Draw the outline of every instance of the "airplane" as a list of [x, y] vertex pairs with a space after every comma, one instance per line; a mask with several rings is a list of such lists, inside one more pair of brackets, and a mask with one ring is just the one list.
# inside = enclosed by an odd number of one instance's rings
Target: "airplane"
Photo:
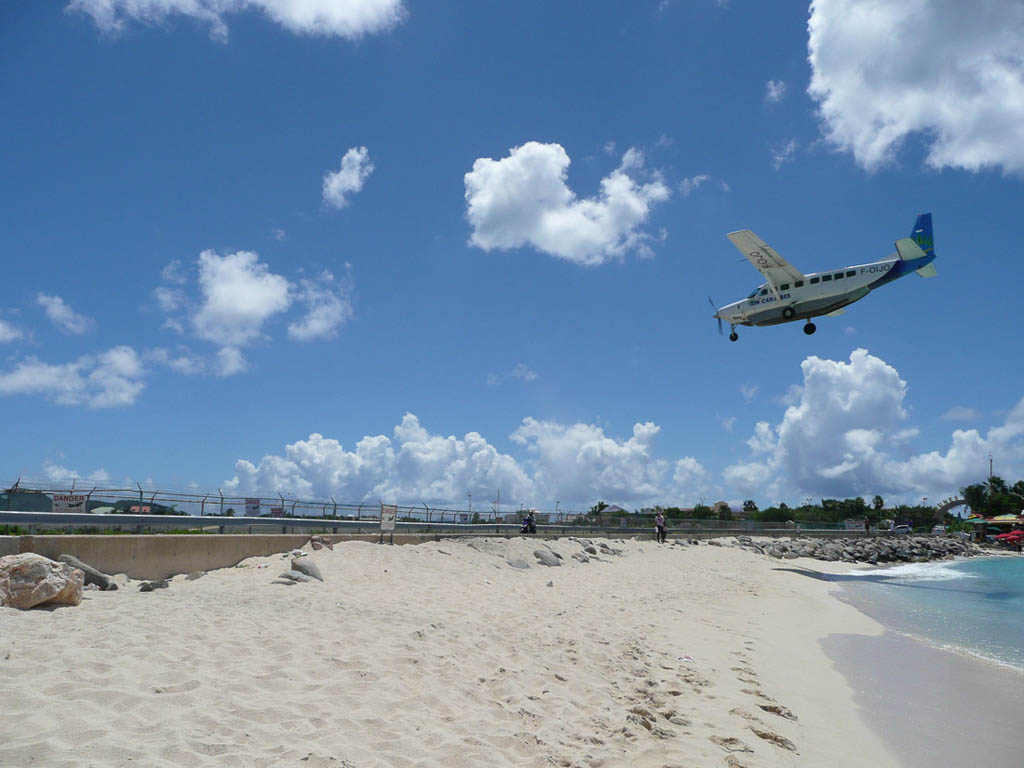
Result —
[[931, 213], [918, 215], [910, 236], [895, 241], [896, 253], [880, 261], [823, 272], [804, 274], [796, 269], [749, 229], [729, 233], [727, 237], [752, 265], [767, 279], [745, 298], [715, 309], [720, 334], [723, 320], [730, 324], [729, 341], [738, 341], [737, 326], [767, 326], [806, 319], [803, 331], [809, 336], [817, 330], [812, 317], [842, 315], [845, 307], [885, 284], [914, 272], [923, 277], [934, 277], [937, 273], [932, 262], [935, 258]]

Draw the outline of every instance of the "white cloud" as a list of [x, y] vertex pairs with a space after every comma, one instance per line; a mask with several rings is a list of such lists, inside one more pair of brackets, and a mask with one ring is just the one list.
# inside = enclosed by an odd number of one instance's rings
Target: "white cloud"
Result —
[[941, 417], [943, 420], [956, 421], [973, 421], [980, 418], [980, 413], [976, 410], [972, 408], [963, 406], [954, 406], [945, 412]]
[[330, 272], [324, 271], [317, 280], [303, 279], [297, 299], [307, 307], [307, 313], [299, 320], [288, 325], [288, 333], [291, 338], [301, 341], [332, 338], [336, 335], [338, 327], [352, 317], [353, 312], [348, 281], [335, 281], [335, 277]]
[[1003, 425], [990, 429], [985, 437], [975, 430], [954, 430], [947, 452], [910, 453], [906, 441], [918, 435], [916, 428], [906, 426], [906, 384], [892, 366], [861, 348], [852, 352], [849, 362], [826, 360], [811, 355], [802, 363], [803, 385], [791, 392], [793, 400], [776, 426], [761, 421], [748, 441], [753, 460], [728, 466], [723, 477], [740, 493], [779, 498], [779, 494], [793, 496], [848, 497], [874, 493], [911, 498], [924, 494], [937, 499], [957, 492], [958, 488], [983, 476], [989, 452], [999, 456], [1014, 478], [1024, 473], [1024, 399], [1011, 411]]
[[197, 375], [203, 373], [207, 368], [206, 362], [201, 358], [194, 355], [185, 347], [180, 347], [176, 353], [164, 348], [157, 347], [146, 351], [143, 358], [148, 362], [164, 366], [184, 375]]
[[199, 285], [202, 296], [202, 304], [191, 321], [199, 337], [226, 347], [241, 347], [260, 337], [263, 324], [268, 318], [287, 309], [291, 303], [290, 283], [284, 277], [270, 272], [267, 265], [259, 262], [259, 256], [254, 252], [240, 251], [220, 257], [213, 250], [205, 250], [199, 256]]
[[287, 234], [285, 230], [281, 228], [275, 228], [271, 231], [273, 236], [278, 242], [283, 242], [287, 240]]
[[110, 479], [109, 474], [101, 468], [94, 471], [83, 478], [78, 471], [55, 464], [51, 462], [47, 462], [44, 466], [44, 470], [46, 478], [49, 482], [61, 484], [70, 484], [74, 479], [75, 481], [84, 479], [88, 483], [98, 486], [107, 484]]
[[538, 378], [537, 374], [533, 371], [524, 363], [519, 363], [512, 369], [512, 376], [520, 381], [529, 382], [536, 380]]
[[180, 259], [174, 259], [161, 270], [161, 277], [165, 282], [177, 285], [184, 285], [188, 279], [187, 271], [184, 265]]
[[345, 207], [349, 203], [346, 197], [361, 191], [366, 180], [375, 168], [369, 157], [367, 147], [350, 148], [343, 157], [338, 171], [325, 174], [322, 186], [322, 195], [324, 203], [338, 209]]
[[755, 397], [759, 389], [758, 385], [753, 385], [749, 383], [745, 383], [741, 385], [740, 390], [739, 390], [745, 402], [749, 404]]
[[533, 484], [513, 458], [500, 453], [477, 433], [471, 432], [460, 438], [428, 434], [413, 414], [406, 414], [390, 437], [383, 435], [367, 436], [357, 442], [353, 451], [348, 451], [337, 441], [315, 433], [308, 438], [286, 446], [284, 456], [265, 455], [257, 466], [246, 460], [237, 461], [235, 477], [228, 484], [233, 488], [274, 492], [279, 490], [304, 495], [374, 501], [379, 498], [389, 501], [412, 503], [442, 503], [465, 498], [467, 490], [491, 495], [500, 487], [504, 499], [529, 503], [533, 493]]
[[91, 318], [76, 313], [65, 303], [61, 297], [38, 293], [36, 299], [39, 306], [43, 307], [48, 318], [63, 332], [76, 335], [82, 335], [91, 330], [94, 324]]
[[634, 425], [632, 436], [624, 440], [608, 437], [599, 426], [581, 424], [565, 425], [526, 418], [510, 439], [525, 450], [528, 458], [522, 462], [500, 452], [478, 433], [470, 432], [461, 438], [431, 434], [421, 426], [416, 416], [407, 413], [391, 435], [365, 436], [347, 451], [338, 441], [316, 434], [285, 447], [284, 455], [266, 455], [256, 464], [242, 458], [236, 463], [235, 476], [228, 484], [234, 489], [290, 493], [371, 502], [378, 498], [403, 503], [462, 503], [468, 490], [479, 498], [493, 498], [498, 489], [509, 504], [536, 505], [561, 500], [563, 505], [588, 505], [601, 498], [624, 502], [658, 501], [684, 504], [707, 483], [707, 471], [691, 456], [672, 463], [651, 456], [651, 442], [659, 427], [650, 423]]
[[792, 160], [798, 148], [798, 143], [795, 139], [791, 139], [783, 144], [771, 149], [772, 158], [771, 163], [773, 169], [778, 170], [786, 163]]
[[404, 19], [405, 11], [401, 0], [72, 0], [66, 9], [87, 13], [101, 30], [114, 33], [122, 31], [130, 21], [153, 25], [164, 23], [169, 17], [181, 15], [209, 25], [211, 37], [225, 41], [229, 32], [224, 16], [245, 11], [258, 11], [286, 29], [297, 34], [332, 36], [353, 39], [392, 28]]
[[891, 162], [904, 139], [915, 133], [927, 144], [926, 163], [933, 168], [956, 167], [974, 171], [997, 165], [1010, 172], [1024, 172], [1024, 60], [1021, 56], [1021, 41], [1024, 36], [1024, 5], [1018, 2], [965, 3], [958, 0], [914, 0], [864, 3], [857, 0], [813, 0], [809, 22], [809, 60], [813, 71], [808, 93], [817, 100], [824, 133], [833, 146], [851, 153], [862, 167], [873, 171]]
[[776, 103], [782, 100], [785, 95], [787, 87], [785, 81], [772, 79], [766, 82], [764, 100], [770, 103]]
[[232, 346], [225, 346], [218, 350], [216, 357], [216, 361], [215, 372], [217, 376], [225, 377], [237, 374], [245, 371], [250, 367], [239, 348]]
[[648, 256], [651, 251], [645, 242], [652, 237], [641, 230], [654, 204], [668, 199], [670, 191], [656, 173], [648, 183], [641, 183], [632, 178], [643, 172], [643, 154], [632, 148], [623, 155], [621, 165], [601, 181], [601, 191], [598, 197], [579, 199], [566, 183], [570, 159], [561, 145], [528, 142], [510, 150], [509, 156], [497, 161], [490, 158], [478, 158], [465, 178], [467, 217], [471, 227], [470, 243], [487, 251], [494, 249], [512, 249], [526, 246], [581, 265], [595, 266], [633, 251]]
[[84, 356], [73, 362], [53, 365], [31, 357], [17, 363], [11, 371], [0, 373], [0, 396], [26, 394], [37, 394], [45, 396], [62, 405], [85, 405], [94, 409], [132, 405], [144, 387], [145, 370], [135, 351], [128, 346], [116, 346], [97, 356]]
[[728, 432], [732, 432], [738, 417], [732, 416], [723, 419], [722, 424], [723, 428]]
[[24, 335], [22, 331], [16, 327], [7, 323], [0, 318], [0, 343], [8, 343], [23, 338]]
[[511, 436], [512, 441], [526, 449], [533, 458], [530, 462], [536, 484], [562, 500], [615, 499], [623, 502], [660, 497], [664, 491], [661, 484], [668, 462], [652, 456], [652, 441], [660, 428], [651, 422], [636, 423], [631, 438], [620, 440], [607, 436], [600, 427], [584, 424], [564, 425], [554, 422], [526, 418]]
[[680, 191], [683, 197], [688, 197], [692, 192], [697, 190], [700, 186], [711, 179], [711, 176], [707, 174], [700, 174], [688, 178], [684, 178], [680, 185]]

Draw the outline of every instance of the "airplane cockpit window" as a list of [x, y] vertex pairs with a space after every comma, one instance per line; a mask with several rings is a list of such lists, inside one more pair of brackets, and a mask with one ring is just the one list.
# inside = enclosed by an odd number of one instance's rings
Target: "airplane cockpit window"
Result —
[[762, 296], [766, 296], [768, 293], [768, 289], [763, 289], [760, 291], [760, 295]]
[[761, 286], [759, 286], [753, 290], [748, 296], [747, 298], [749, 299], [754, 297], [758, 295], [758, 294], [761, 290]]

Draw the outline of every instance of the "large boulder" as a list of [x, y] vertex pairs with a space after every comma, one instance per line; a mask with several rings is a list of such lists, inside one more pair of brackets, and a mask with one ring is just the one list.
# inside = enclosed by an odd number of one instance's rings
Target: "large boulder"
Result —
[[317, 566], [308, 558], [294, 558], [291, 563], [291, 570], [296, 571], [323, 582], [324, 580]]
[[0, 605], [21, 609], [28, 609], [41, 604], [60, 604], [77, 605], [81, 602], [84, 576], [82, 571], [62, 562], [57, 562], [34, 553], [22, 553], [0, 557]]
[[83, 572], [85, 584], [94, 584], [102, 590], [118, 590], [117, 585], [111, 577], [106, 575], [89, 565], [82, 562], [73, 556], [68, 554], [62, 554], [59, 558], [60, 561], [80, 570]]
[[534, 551], [534, 555], [540, 564], [551, 567], [561, 566], [561, 561], [552, 551], [544, 549], [539, 549]]

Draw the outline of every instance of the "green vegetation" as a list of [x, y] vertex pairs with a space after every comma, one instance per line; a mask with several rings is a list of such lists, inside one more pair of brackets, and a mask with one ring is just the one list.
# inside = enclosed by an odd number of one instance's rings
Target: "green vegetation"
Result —
[[1024, 504], [1024, 481], [1018, 481], [1011, 487], [1001, 478], [997, 476], [991, 476], [985, 482], [973, 484], [960, 489], [961, 495], [966, 501], [971, 510], [986, 517], [1008, 514], [1019, 514]]

